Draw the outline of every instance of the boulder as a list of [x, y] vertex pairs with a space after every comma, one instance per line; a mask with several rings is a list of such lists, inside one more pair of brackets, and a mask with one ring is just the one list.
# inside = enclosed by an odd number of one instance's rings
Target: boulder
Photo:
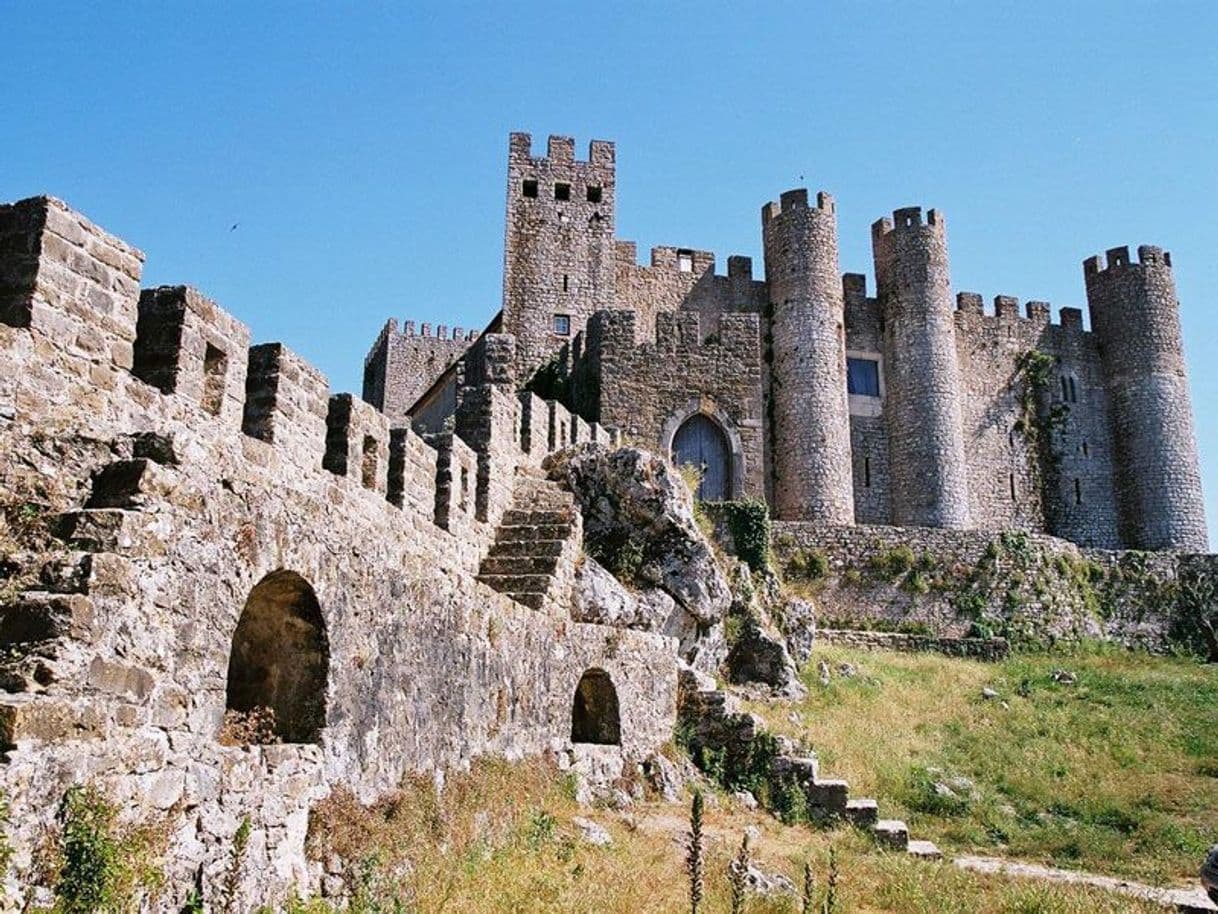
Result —
[[683, 783], [682, 778], [673, 762], [663, 755], [654, 752], [643, 763], [643, 773], [647, 782], [661, 797], [665, 802], [674, 803], [680, 800]]
[[774, 689], [785, 689], [798, 680], [796, 668], [781, 639], [762, 630], [758, 621], [751, 613], [744, 617], [739, 636], [731, 646], [726, 661], [730, 681], [737, 683], [760, 682]]
[[[704, 669], [713, 669], [722, 658], [723, 646], [715, 634], [731, 604], [731, 592], [710, 545], [694, 521], [692, 498], [682, 479], [665, 459], [636, 448], [611, 449], [598, 443], [583, 443], [549, 456], [543, 464], [549, 477], [573, 492], [582, 515], [585, 551], [597, 564], [587, 568], [586, 581], [579, 585], [578, 612], [585, 616], [620, 620], [607, 623], [658, 631], [679, 638], [682, 655]], [[622, 589], [611, 588], [596, 567], [610, 571]], [[634, 596], [633, 608], [622, 596]], [[600, 598], [608, 601], [606, 606], [594, 605]]]
[[612, 838], [604, 827], [592, 820], [577, 816], [572, 818], [571, 822], [579, 831], [581, 841], [594, 846], [607, 846], [612, 844]]

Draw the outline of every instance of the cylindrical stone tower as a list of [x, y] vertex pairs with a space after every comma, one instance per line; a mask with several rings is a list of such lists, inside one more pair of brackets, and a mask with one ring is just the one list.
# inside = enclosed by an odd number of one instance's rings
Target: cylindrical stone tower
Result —
[[779, 519], [812, 520], [845, 525], [854, 523], [850, 430], [847, 397], [843, 291], [839, 269], [835, 206], [830, 195], [818, 193], [815, 206], [809, 206], [806, 189], [783, 192], [778, 203], [767, 203], [762, 212], [764, 255], [770, 302], [769, 330], [773, 346], [770, 380], [774, 507]]
[[897, 525], [962, 528], [970, 526], [967, 469], [963, 441], [960, 374], [955, 335], [955, 306], [951, 297], [945, 219], [932, 208], [924, 224], [920, 207], [895, 210], [892, 221], [884, 217], [871, 227], [876, 278], [884, 322], [887, 427], [889, 436], [892, 518]]
[[1126, 247], [1108, 250], [1106, 268], [1098, 255], [1083, 262], [1092, 329], [1099, 343], [1113, 426], [1115, 473], [1121, 539], [1127, 548], [1207, 551], [1208, 545], [1193, 419], [1170, 254], [1155, 246], [1138, 247], [1138, 263], [1132, 263]]

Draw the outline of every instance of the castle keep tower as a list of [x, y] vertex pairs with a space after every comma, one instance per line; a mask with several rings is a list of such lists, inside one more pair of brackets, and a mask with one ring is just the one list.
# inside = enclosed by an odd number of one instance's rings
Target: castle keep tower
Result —
[[512, 133], [510, 139], [506, 220], [503, 307], [503, 332], [517, 336], [517, 375], [524, 380], [565, 342], [584, 329], [586, 321], [595, 311], [613, 308], [615, 268], [614, 237], [615, 150], [612, 142], [591, 141], [588, 161], [576, 161], [571, 137], [550, 136], [546, 158], [532, 158], [530, 134]]
[[1116, 461], [1115, 476], [1122, 540], [1127, 547], [1146, 549], [1173, 549], [1203, 552], [1208, 548], [1193, 420], [1170, 254], [1155, 246], [1138, 247], [1138, 263], [1131, 262], [1128, 247], [1108, 250], [1106, 268], [1098, 255], [1084, 261], [1084, 274], [1092, 328], [1098, 338], [1111, 412]]
[[835, 205], [830, 195], [818, 193], [815, 206], [809, 206], [806, 189], [783, 192], [778, 203], [767, 203], [762, 212], [764, 256], [771, 306], [770, 329], [773, 353], [771, 383], [775, 514], [786, 520], [813, 520], [836, 524], [853, 524], [854, 513], [849, 416], [847, 396], [843, 288], [839, 270]]
[[887, 388], [886, 414], [889, 433], [893, 522], [898, 525], [964, 528], [969, 526], [969, 499], [962, 427], [961, 382], [955, 335], [954, 302], [951, 298], [945, 220], [932, 208], [923, 223], [921, 207], [896, 210], [892, 219], [883, 218], [872, 226], [873, 253], [878, 290], [885, 325], [884, 340]]

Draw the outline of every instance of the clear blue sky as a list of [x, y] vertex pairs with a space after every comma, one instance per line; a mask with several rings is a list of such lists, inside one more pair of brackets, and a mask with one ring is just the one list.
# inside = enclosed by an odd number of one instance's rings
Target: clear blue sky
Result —
[[479, 327], [499, 307], [507, 133], [573, 134], [582, 153], [592, 136], [618, 142], [618, 235], [647, 247], [667, 243], [715, 250], [722, 268], [731, 252], [760, 256], [759, 208], [780, 192], [803, 182], [838, 198], [843, 270], [870, 272], [869, 224], [898, 206], [936, 206], [947, 214], [955, 288], [1084, 305], [1081, 260], [1110, 246], [1155, 242], [1174, 252], [1212, 525], [1218, 520], [1218, 84], [1218, 4], [1074, 3], [629, 4], [359, 5], [175, 3], [65, 4], [8, 1], [0, 4], [0, 124], [0, 200], [53, 193], [147, 252], [145, 284], [193, 283], [251, 325], [257, 340], [282, 340], [325, 370], [334, 388], [358, 391], [363, 356], [386, 316]]

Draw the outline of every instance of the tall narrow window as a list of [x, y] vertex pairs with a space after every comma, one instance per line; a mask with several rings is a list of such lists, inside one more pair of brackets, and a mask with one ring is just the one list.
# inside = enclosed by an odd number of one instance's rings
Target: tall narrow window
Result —
[[569, 292], [569, 275], [564, 273], [562, 283], [564, 292]]
[[1068, 379], [1069, 397], [1070, 402], [1075, 403], [1077, 402], [1077, 398], [1075, 382], [1075, 378], [1071, 377]]
[[1076, 505], [1081, 504], [1082, 499], [1081, 486], [1081, 481], [1076, 477], [1074, 481], [1075, 503]]
[[864, 486], [868, 488], [871, 486], [871, 476], [870, 461], [869, 457], [864, 457]]
[[1009, 484], [1010, 497], [1013, 502], [1017, 499], [1015, 477], [1012, 472], [1009, 476]]
[[1064, 375], [1060, 377], [1062, 401], [1069, 401], [1067, 379]]
[[1084, 458], [1089, 458], [1089, 447], [1088, 442], [1084, 441], [1081, 446], [1081, 451]]

